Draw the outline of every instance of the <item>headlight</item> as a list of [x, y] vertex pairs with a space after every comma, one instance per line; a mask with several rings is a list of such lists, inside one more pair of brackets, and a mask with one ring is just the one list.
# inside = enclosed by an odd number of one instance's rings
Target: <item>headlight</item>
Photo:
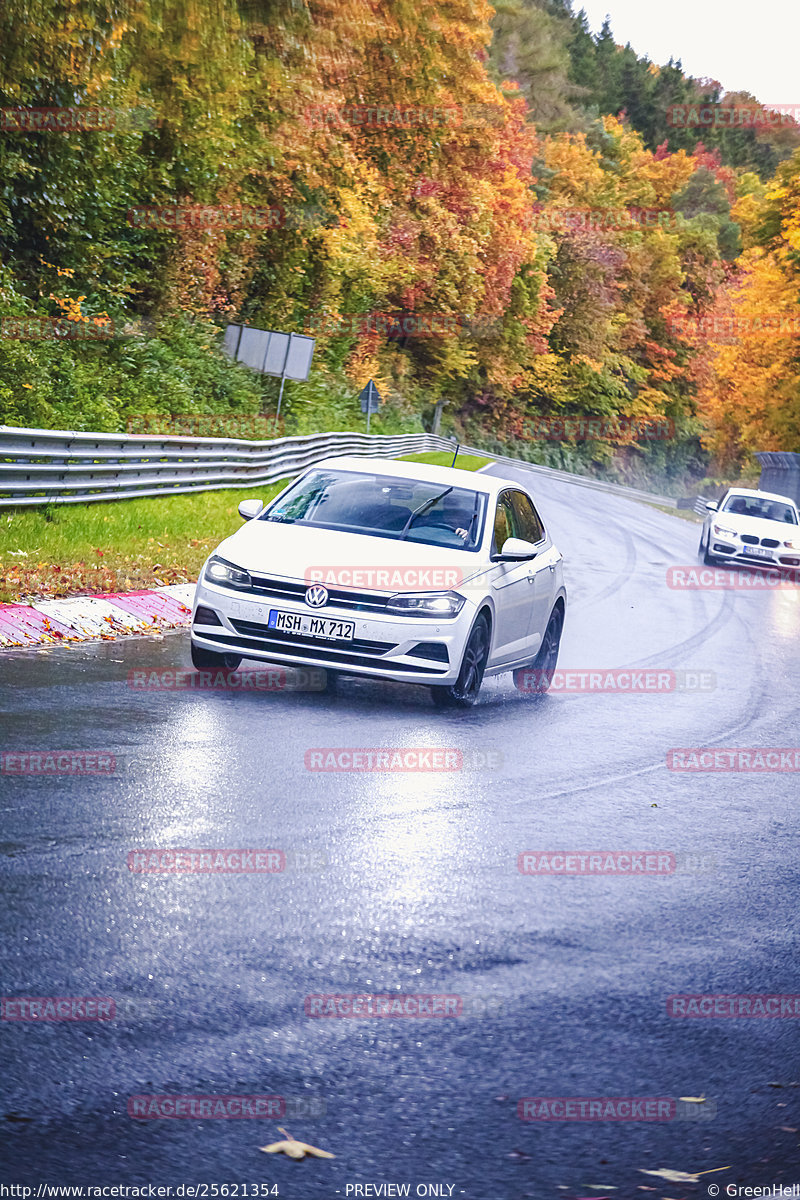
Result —
[[734, 538], [738, 536], [736, 531], [720, 525], [714, 524], [713, 529], [716, 534], [728, 536]]
[[209, 561], [205, 569], [205, 578], [211, 582], [232, 587], [248, 589], [252, 586], [251, 578], [248, 572], [231, 564], [219, 557], [213, 556]]
[[405, 593], [397, 594], [390, 598], [386, 610], [406, 614], [415, 614], [428, 615], [436, 617], [452, 617], [459, 613], [465, 602], [463, 597], [453, 592], [444, 592], [440, 593]]
[[796, 550], [800, 549], [800, 541], [794, 540], [788, 540], [783, 542], [783, 546], [790, 549]]

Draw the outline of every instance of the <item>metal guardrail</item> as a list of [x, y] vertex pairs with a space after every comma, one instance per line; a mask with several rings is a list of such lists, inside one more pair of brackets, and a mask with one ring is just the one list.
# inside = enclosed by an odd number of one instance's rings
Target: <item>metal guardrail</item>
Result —
[[[256, 441], [231, 438], [89, 433], [0, 426], [0, 507], [31, 507], [49, 504], [85, 503], [246, 487], [290, 478], [327, 456], [347, 454], [386, 457], [454, 449], [454, 441], [429, 434], [391, 436], [338, 432]], [[613, 494], [668, 505], [676, 503], [673, 499], [464, 446], [461, 450], [577, 485]]]
[[453, 448], [452, 441], [430, 435], [369, 436], [353, 433], [329, 433], [264, 441], [179, 436], [106, 434], [0, 427], [0, 507], [25, 507], [49, 504], [82, 503], [246, 487], [249, 483], [262, 484], [292, 477], [315, 462], [332, 455], [350, 454], [386, 457]]

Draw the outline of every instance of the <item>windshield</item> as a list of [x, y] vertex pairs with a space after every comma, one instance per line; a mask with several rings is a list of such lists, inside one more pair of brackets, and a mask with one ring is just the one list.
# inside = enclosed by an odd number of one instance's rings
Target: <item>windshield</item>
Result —
[[267, 508], [259, 519], [317, 527], [476, 552], [480, 544], [486, 505], [485, 493], [453, 486], [445, 488], [439, 483], [401, 479], [370, 473], [312, 470]]
[[797, 514], [793, 506], [779, 501], [775, 501], [760, 497], [733, 495], [726, 500], [722, 510], [732, 514], [771, 520], [793, 525], [798, 523]]

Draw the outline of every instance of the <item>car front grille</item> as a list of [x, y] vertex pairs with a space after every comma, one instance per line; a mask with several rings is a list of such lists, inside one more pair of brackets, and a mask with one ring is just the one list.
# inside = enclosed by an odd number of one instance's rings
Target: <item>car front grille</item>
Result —
[[[385, 611], [389, 598], [388, 594], [364, 592], [353, 590], [328, 588], [329, 605], [350, 611], [379, 613]], [[303, 602], [307, 591], [312, 583], [286, 580], [275, 577], [254, 575], [251, 571], [252, 592], [280, 601]]]
[[767, 538], [760, 539], [753, 535], [743, 534], [741, 538], [742, 542], [746, 544], [755, 546], [760, 545], [769, 548], [777, 548], [780, 544], [778, 540]]

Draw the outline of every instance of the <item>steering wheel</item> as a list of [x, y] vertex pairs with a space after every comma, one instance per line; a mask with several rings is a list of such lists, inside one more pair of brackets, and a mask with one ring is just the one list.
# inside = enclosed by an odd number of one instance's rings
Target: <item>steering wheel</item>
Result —
[[455, 535], [456, 533], [452, 526], [444, 522], [430, 522], [416, 527], [419, 529], [443, 529]]

